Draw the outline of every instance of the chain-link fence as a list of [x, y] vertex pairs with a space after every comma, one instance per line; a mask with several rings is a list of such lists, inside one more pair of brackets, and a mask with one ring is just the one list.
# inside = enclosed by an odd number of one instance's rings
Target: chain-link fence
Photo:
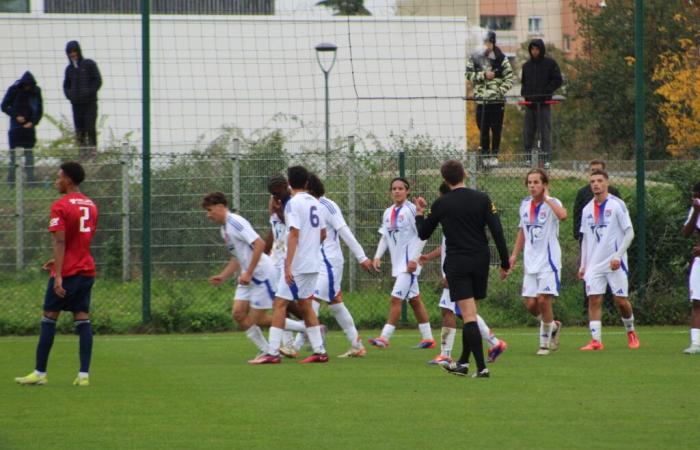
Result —
[[[207, 278], [219, 271], [229, 258], [215, 225], [208, 221], [200, 202], [205, 193], [216, 190], [226, 192], [233, 207], [249, 219], [262, 238], [269, 232], [266, 181], [269, 175], [283, 173], [290, 164], [302, 164], [319, 174], [325, 183], [328, 196], [340, 204], [347, 222], [370, 258], [375, 253], [382, 211], [390, 205], [389, 180], [403, 174], [412, 184], [411, 196], [422, 195], [432, 202], [437, 196], [440, 163], [451, 157], [463, 160], [469, 173], [468, 185], [487, 192], [498, 207], [510, 249], [516, 238], [519, 201], [528, 194], [523, 182], [529, 168], [518, 154], [500, 160], [498, 166], [486, 169], [477, 156], [456, 151], [408, 148], [400, 152], [355, 152], [352, 138], [328, 155], [287, 150], [279, 143], [245, 144], [237, 140], [196, 152], [152, 155], [151, 245], [152, 275], [151, 322], [143, 324], [141, 281], [142, 192], [141, 159], [136, 149], [126, 144], [82, 159], [88, 175], [81, 190], [97, 202], [100, 213], [98, 230], [92, 245], [98, 268], [98, 281], [93, 291], [93, 323], [101, 332], [158, 331], [211, 331], [235, 328], [229, 316], [234, 282], [218, 288], [208, 285]], [[41, 264], [52, 256], [50, 237], [47, 228], [50, 205], [59, 197], [52, 185], [60, 161], [80, 157], [76, 149], [35, 155], [32, 179], [28, 180], [21, 151], [12, 170], [16, 180], [0, 186], [0, 278], [4, 291], [0, 330], [2, 334], [35, 332], [48, 276], [40, 270]], [[642, 301], [632, 291], [638, 320], [648, 323], [680, 323], [687, 315], [686, 273], [692, 244], [681, 237], [680, 230], [690, 203], [690, 187], [700, 169], [698, 162], [647, 162], [647, 207], [643, 218], [647, 232], [646, 261], [638, 261], [635, 245], [629, 250], [633, 286], [638, 263], [647, 265], [646, 296]], [[582, 283], [576, 279], [579, 249], [572, 230], [573, 205], [578, 190], [586, 185], [587, 161], [554, 161], [550, 169], [550, 192], [569, 209], [569, 219], [561, 224], [560, 237], [563, 257], [562, 292], [555, 304], [555, 315], [567, 323], [579, 323], [585, 320]], [[385, 320], [392, 281], [387, 261], [380, 276], [364, 273], [347, 252], [342, 289], [345, 300], [360, 327], [380, 326]], [[527, 324], [528, 316], [520, 301], [521, 272], [518, 268], [507, 281], [499, 281], [496, 269], [491, 272], [489, 299], [482, 304], [483, 315], [494, 325]], [[637, 229], [640, 225], [635, 205], [636, 179], [633, 161], [607, 161], [612, 184], [618, 188], [629, 207]], [[437, 260], [428, 264], [420, 278], [421, 294], [435, 323], [439, 322], [440, 267]], [[425, 247], [425, 253], [438, 246], [441, 233], [436, 233]], [[321, 318], [332, 325], [325, 311]], [[70, 322], [61, 323], [68, 331]]]

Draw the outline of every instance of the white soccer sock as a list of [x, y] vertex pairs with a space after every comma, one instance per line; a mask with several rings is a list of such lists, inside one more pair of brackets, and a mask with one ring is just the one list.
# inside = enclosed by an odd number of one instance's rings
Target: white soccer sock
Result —
[[602, 322], [598, 320], [599, 321], [591, 321], [589, 322], [589, 326], [591, 333], [592, 339], [598, 341], [598, 342], [602, 342]]
[[381, 337], [385, 339], [387, 341], [389, 341], [394, 332], [396, 327], [393, 325], [387, 323], [384, 326], [381, 333]]
[[78, 374], [78, 378], [82, 379], [89, 378], [89, 373], [87, 372], [79, 372]]
[[320, 324], [319, 326], [315, 326], [307, 328], [307, 334], [312, 347], [314, 353], [321, 354], [326, 353], [323, 343]]
[[269, 346], [268, 353], [275, 356], [279, 355], [279, 347], [280, 349], [283, 333], [283, 329], [275, 327], [271, 327], [269, 331]]
[[47, 372], [43, 372], [35, 370], [34, 369], [34, 373], [37, 375], [41, 376], [45, 376]]
[[357, 329], [356, 329], [353, 318], [346, 306], [342, 303], [338, 303], [336, 304], [330, 304], [329, 307], [337, 322], [341, 327], [351, 345], [355, 346], [359, 343]]
[[433, 340], [433, 338], [429, 322], [425, 322], [427, 323], [422, 323], [418, 325], [419, 330], [422, 338], [424, 340]]
[[303, 321], [295, 320], [287, 318], [285, 320], [285, 330], [296, 332], [303, 332], [307, 329]]
[[[247, 337], [258, 347], [259, 351], [265, 353], [269, 353], [268, 344], [260, 327], [254, 324], [245, 332]], [[269, 333], [272, 335], [272, 328]]]
[[451, 353], [453, 348], [454, 343], [456, 334], [456, 328], [442, 327], [441, 334], [441, 351], [440, 356], [451, 357]]
[[293, 343], [293, 346], [296, 351], [299, 351], [304, 345], [306, 341], [306, 333], [304, 332], [301, 332], [297, 333]]
[[[549, 349], [550, 347], [552, 333], [555, 325], [554, 322], [547, 323], [541, 322], [541, 337], [540, 339], [541, 343], [540, 347]], [[544, 345], [542, 345], [542, 340], [544, 337]]]
[[622, 321], [625, 327], [627, 332], [634, 331], [635, 331], [634, 322], [634, 317], [633, 315], [626, 319], [622, 317]]
[[539, 347], [542, 348], [547, 348], [546, 344], [546, 340], [545, 325], [543, 321], [540, 321], [539, 336]]
[[284, 346], [289, 346], [289, 347], [293, 346], [294, 340], [294, 334], [290, 331], [286, 331], [286, 329], [283, 333], [282, 344]]
[[499, 340], [491, 331], [486, 323], [480, 315], [477, 315], [477, 324], [479, 328], [480, 333], [483, 339], [488, 341], [490, 346], [498, 345]]
[[696, 328], [691, 328], [690, 332], [691, 336], [691, 345], [696, 345], [700, 346], [700, 329]]

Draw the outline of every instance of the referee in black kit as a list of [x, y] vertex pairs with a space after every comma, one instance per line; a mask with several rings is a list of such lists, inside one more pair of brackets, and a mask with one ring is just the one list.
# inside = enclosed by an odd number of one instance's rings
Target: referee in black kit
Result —
[[461, 315], [464, 323], [462, 336], [463, 352], [458, 361], [443, 367], [451, 374], [466, 376], [468, 372], [470, 354], [473, 353], [477, 366], [476, 378], [489, 377], [489, 372], [485, 364], [481, 337], [477, 324], [477, 301], [486, 297], [490, 259], [490, 254], [485, 229], [487, 225], [499, 251], [501, 264], [500, 273], [501, 279], [505, 279], [509, 269], [509, 255], [502, 227], [496, 209], [487, 194], [467, 188], [464, 184], [465, 172], [461, 162], [454, 160], [448, 160], [441, 166], [441, 175], [451, 191], [435, 200], [427, 217], [422, 216], [427, 204], [424, 198], [418, 197], [415, 202], [416, 208], [416, 226], [421, 240], [427, 240], [440, 223], [446, 240], [446, 256], [444, 267], [451, 299], [457, 303], [456, 313]]

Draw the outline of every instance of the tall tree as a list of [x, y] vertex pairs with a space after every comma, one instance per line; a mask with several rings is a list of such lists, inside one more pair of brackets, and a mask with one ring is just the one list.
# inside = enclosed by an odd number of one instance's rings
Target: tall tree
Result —
[[[586, 44], [586, 51], [573, 62], [576, 73], [570, 84], [570, 94], [586, 99], [600, 147], [614, 156], [626, 158], [632, 156], [634, 149], [634, 107], [635, 102], [634, 75], [634, 0], [609, 0], [604, 8], [590, 8], [583, 6], [575, 6], [581, 37]], [[666, 123], [659, 119], [660, 111], [666, 100], [658, 91], [664, 81], [654, 78], [654, 70], [662, 55], [685, 53], [682, 43], [685, 38], [697, 43], [697, 32], [700, 22], [673, 20], [677, 13], [697, 18], [698, 6], [690, 2], [679, 0], [645, 0], [644, 28], [645, 66], [644, 93], [646, 101], [645, 140], [648, 158], [662, 158], [667, 156], [666, 149], [669, 143], [669, 133]]]
[[372, 14], [364, 5], [364, 0], [320, 0], [316, 5], [332, 9], [334, 11], [334, 15], [347, 16], [356, 16], [358, 15], [367, 16]]

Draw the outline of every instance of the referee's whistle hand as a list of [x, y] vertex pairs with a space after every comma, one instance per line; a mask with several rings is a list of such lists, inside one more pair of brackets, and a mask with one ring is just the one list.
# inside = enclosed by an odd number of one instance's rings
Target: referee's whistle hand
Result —
[[416, 206], [417, 212], [418, 212], [422, 213], [425, 208], [427, 207], [427, 203], [425, 199], [423, 197], [419, 196], [414, 199], [414, 203]]
[[501, 267], [500, 270], [500, 278], [501, 280], [505, 280], [508, 276], [509, 275], [509, 271]]

